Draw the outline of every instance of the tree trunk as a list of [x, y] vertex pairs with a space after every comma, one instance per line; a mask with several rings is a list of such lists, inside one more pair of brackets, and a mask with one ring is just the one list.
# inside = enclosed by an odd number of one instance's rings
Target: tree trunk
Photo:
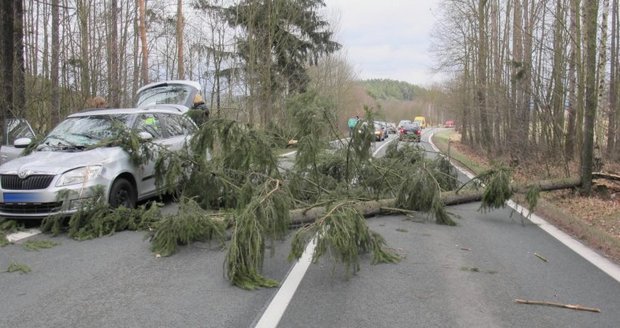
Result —
[[79, 22], [80, 44], [80, 82], [82, 97], [82, 103], [92, 96], [90, 88], [91, 87], [90, 78], [90, 63], [89, 56], [90, 58], [89, 44], [90, 46], [89, 37], [89, 27], [88, 23], [89, 9], [86, 3], [88, 0], [78, 0], [77, 3], [78, 18]]
[[4, 123], [6, 118], [10, 117], [12, 106], [12, 92], [13, 94], [12, 83], [13, 53], [13, 15], [12, 17], [14, 1], [0, 1], [0, 17], [4, 17], [0, 22], [0, 140], [3, 144], [7, 142], [5, 139], [6, 127]]
[[122, 90], [119, 78], [120, 65], [119, 60], [119, 52], [118, 45], [119, 41], [118, 32], [118, 18], [119, 14], [118, 7], [118, 0], [111, 0], [110, 7], [109, 34], [107, 38], [109, 47], [109, 66], [108, 68], [109, 72], [108, 85], [109, 95], [108, 104], [112, 107], [120, 107], [120, 101]]
[[60, 41], [60, 25], [59, 4], [59, 0], [52, 0], [52, 4], [51, 13], [52, 17], [51, 36], [51, 58], [50, 69], [51, 101], [51, 125], [54, 126], [59, 123], [61, 118], [60, 93], [59, 83]]
[[[549, 191], [556, 190], [579, 187], [581, 181], [577, 178], [572, 179], [545, 180], [532, 184], [524, 186], [512, 186], [513, 191], [525, 192], [530, 188], [535, 186], [541, 191]], [[360, 201], [353, 206], [365, 216], [371, 216], [385, 213], [394, 212], [395, 199], [380, 199], [382, 200]], [[444, 205], [448, 206], [474, 202], [480, 201], [483, 195], [483, 191], [463, 191], [458, 193], [452, 192], [444, 192], [440, 195]], [[290, 212], [292, 225], [296, 225], [310, 223], [323, 216], [329, 210], [325, 207], [316, 207], [308, 209], [295, 209]]]
[[612, 0], [612, 20], [611, 35], [610, 64], [609, 96], [609, 105], [607, 119], [608, 123], [607, 140], [607, 154], [609, 160], [615, 160], [616, 156], [614, 154], [616, 147], [617, 130], [616, 118], [616, 114], [618, 106], [617, 96], [618, 94], [617, 86], [618, 70], [618, 0]]
[[139, 32], [141, 44], [142, 61], [141, 65], [141, 69], [142, 85], [148, 84], [149, 80], [148, 71], [149, 67], [148, 62], [148, 50], [146, 30], [146, 15], [145, 0], [137, 0], [138, 4], [139, 28]]
[[183, 33], [184, 29], [183, 6], [183, 0], [177, 0], [177, 17], [176, 30], [177, 50], [178, 72], [177, 76], [181, 80], [185, 78], [184, 61], [184, 57], [183, 50], [184, 44]]
[[556, 0], [554, 30], [554, 39], [553, 43], [554, 47], [552, 78], [553, 88], [551, 95], [552, 120], [551, 123], [551, 138], [550, 142], [547, 146], [551, 155], [555, 158], [561, 154], [561, 149], [564, 125], [565, 91], [564, 80], [565, 82], [565, 54], [563, 44], [563, 34], [566, 27], [564, 19], [565, 16], [563, 0]]
[[16, 117], [23, 117], [25, 113], [25, 75], [24, 58], [23, 25], [23, 1], [15, 1], [13, 11], [13, 49], [14, 53], [13, 58], [13, 113]]
[[579, 0], [570, 0], [570, 42], [571, 48], [569, 61], [568, 84], [568, 96], [567, 121], [567, 130], [565, 138], [565, 157], [569, 160], [574, 159], [575, 144], [576, 136], [576, 113], [579, 101], [576, 90], [577, 88], [577, 65], [581, 58], [580, 53], [581, 49], [580, 45], [581, 39], [578, 31], [579, 17]]
[[582, 192], [587, 195], [591, 193], [592, 183], [593, 153], [594, 129], [597, 107], [597, 85], [596, 81], [597, 39], [597, 26], [598, 4], [598, 0], [586, 0], [584, 6], [584, 22], [586, 50], [586, 59], [585, 63], [586, 67], [585, 104], [584, 130], [583, 147], [581, 162], [581, 182]]
[[[594, 125], [596, 129], [596, 118], [599, 113], [604, 113], [608, 109], [604, 100], [604, 93], [606, 85], [605, 80], [607, 75], [606, 70], [607, 49], [608, 27], [609, 4], [609, 0], [603, 0], [602, 9], [600, 30], [602, 31], [597, 41], [599, 47], [598, 52], [597, 70], [596, 68], [597, 76], [597, 108]], [[599, 129], [593, 132], [597, 133], [595, 138], [597, 147], [600, 147], [600, 142], [604, 140], [603, 133], [603, 129]]]
[[480, 143], [487, 151], [491, 151], [491, 139], [487, 103], [487, 77], [486, 70], [488, 65], [487, 61], [488, 57], [488, 48], [486, 28], [487, 23], [486, 21], [488, 0], [478, 0], [478, 41], [480, 45], [478, 50], [477, 73], [477, 99], [480, 116], [480, 120], [481, 138]]

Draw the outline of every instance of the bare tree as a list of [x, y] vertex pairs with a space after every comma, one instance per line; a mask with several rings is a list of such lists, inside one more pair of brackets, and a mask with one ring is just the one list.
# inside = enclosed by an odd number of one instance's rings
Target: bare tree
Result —
[[55, 125], [60, 121], [61, 115], [59, 79], [60, 44], [60, 23], [59, 4], [59, 0], [52, 0], [52, 6], [51, 11], [52, 15], [51, 48], [50, 74], [51, 92], [51, 124]]
[[608, 125], [607, 138], [607, 150], [606, 152], [609, 158], [613, 160], [619, 156], [613, 156], [616, 149], [617, 127], [618, 95], [618, 49], [619, 44], [618, 39], [618, 0], [612, 0], [612, 14], [611, 33], [610, 37], [611, 41], [610, 52], [610, 66], [609, 89], [609, 107], [607, 110], [607, 121]]
[[146, 23], [146, 11], [145, 0], [137, 0], [138, 6], [138, 14], [139, 26], [138, 26], [141, 44], [142, 61], [141, 64], [141, 74], [142, 84], [147, 84], [149, 81], [148, 68], [149, 70], [148, 58], [149, 54], [147, 42]]
[[585, 56], [586, 75], [585, 96], [585, 110], [584, 131], [583, 148], [581, 160], [581, 184], [583, 193], [587, 194], [591, 193], [592, 183], [593, 153], [594, 131], [594, 127], [597, 109], [597, 85], [596, 76], [597, 44], [597, 30], [598, 0], [585, 0], [584, 9], [585, 47], [586, 45]]
[[178, 68], [177, 75], [179, 79], [184, 79], [185, 75], [184, 60], [183, 50], [184, 42], [184, 28], [183, 5], [183, 0], [177, 0], [177, 17], [176, 30], [177, 52], [177, 60]]

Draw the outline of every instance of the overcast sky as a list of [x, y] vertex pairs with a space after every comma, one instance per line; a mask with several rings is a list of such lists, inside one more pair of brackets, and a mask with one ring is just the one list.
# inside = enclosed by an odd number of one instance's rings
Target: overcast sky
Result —
[[343, 45], [344, 54], [360, 79], [383, 78], [409, 82], [422, 86], [427, 86], [441, 78], [432, 73], [431, 69], [434, 63], [430, 51], [430, 34], [437, 15], [437, 7], [439, 0], [325, 0], [327, 17], [335, 26], [336, 32], [335, 37], [337, 41]]

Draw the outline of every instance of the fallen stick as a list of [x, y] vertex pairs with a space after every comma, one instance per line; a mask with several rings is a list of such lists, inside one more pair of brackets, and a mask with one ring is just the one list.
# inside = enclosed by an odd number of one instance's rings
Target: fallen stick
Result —
[[548, 262], [548, 260], [542, 256], [536, 253], [533, 254], [541, 260], [545, 262]]
[[600, 313], [601, 311], [600, 309], [596, 308], [586, 307], [576, 304], [564, 304], [551, 302], [541, 301], [533, 301], [529, 300], [515, 299], [515, 302], [521, 304], [527, 304], [540, 305], [551, 306], [570, 309], [582, 311], [586, 311]]

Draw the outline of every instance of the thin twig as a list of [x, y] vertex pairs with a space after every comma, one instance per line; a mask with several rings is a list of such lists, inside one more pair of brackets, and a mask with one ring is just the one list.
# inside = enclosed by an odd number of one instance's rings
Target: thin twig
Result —
[[400, 212], [406, 214], [410, 214], [415, 215], [419, 214], [419, 212], [405, 209], [399, 208], [385, 207], [381, 207], [380, 210], [390, 211], [395, 212]]
[[581, 305], [575, 304], [565, 304], [552, 302], [542, 301], [533, 301], [529, 300], [515, 299], [515, 302], [521, 304], [526, 304], [541, 305], [557, 307], [570, 309], [582, 311], [586, 311], [600, 313], [601, 311], [600, 309], [596, 308], [586, 307]]
[[536, 253], [533, 254], [540, 259], [545, 262], [548, 262], [548, 260], [544, 257]]

